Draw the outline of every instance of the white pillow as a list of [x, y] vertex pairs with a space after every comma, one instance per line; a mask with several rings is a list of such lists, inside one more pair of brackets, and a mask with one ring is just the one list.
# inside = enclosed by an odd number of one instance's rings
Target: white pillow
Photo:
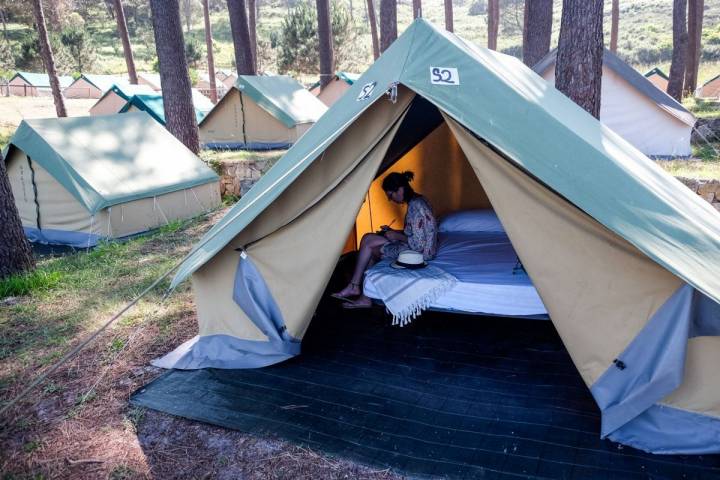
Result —
[[493, 209], [479, 209], [477, 210], [469, 210], [454, 212], [447, 215], [442, 218], [439, 225], [439, 232], [504, 232], [504, 229], [496, 214]]

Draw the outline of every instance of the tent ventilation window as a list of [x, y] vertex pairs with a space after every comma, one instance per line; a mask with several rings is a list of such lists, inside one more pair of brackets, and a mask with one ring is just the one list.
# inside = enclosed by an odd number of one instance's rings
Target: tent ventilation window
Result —
[[36, 206], [36, 223], [38, 230], [41, 230], [41, 222], [40, 207], [38, 199], [38, 191], [36, 182], [35, 177], [35, 171], [30, 156], [27, 156], [28, 163], [31, 173], [31, 181], [33, 188], [34, 198], [34, 202]]

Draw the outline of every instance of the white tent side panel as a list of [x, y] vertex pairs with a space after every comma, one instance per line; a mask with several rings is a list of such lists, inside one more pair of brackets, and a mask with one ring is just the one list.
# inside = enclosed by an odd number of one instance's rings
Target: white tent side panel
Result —
[[94, 116], [99, 115], [109, 115], [118, 113], [120, 110], [127, 102], [124, 98], [111, 91], [91, 107], [89, 111], [90, 115]]
[[65, 98], [74, 99], [96, 99], [101, 97], [103, 92], [93, 84], [89, 83], [86, 79], [81, 77], [70, 86], [64, 90], [63, 95]]
[[[648, 156], [674, 157], [691, 155], [690, 139], [691, 135], [691, 127], [667, 112], [632, 86], [610, 68], [603, 67], [602, 80], [600, 121]], [[542, 75], [547, 81], [555, 83], [555, 65]]]
[[[298, 133], [295, 128], [289, 128], [258, 105], [248, 95], [243, 95], [241, 104], [240, 92], [233, 87], [223, 98], [199, 128], [201, 143], [241, 143], [279, 144], [294, 143], [302, 132]], [[246, 121], [243, 126], [243, 117]]]

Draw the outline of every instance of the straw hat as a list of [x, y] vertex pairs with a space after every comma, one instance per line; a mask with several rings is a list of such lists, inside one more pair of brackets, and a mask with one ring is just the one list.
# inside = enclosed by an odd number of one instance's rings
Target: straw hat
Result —
[[404, 250], [399, 253], [397, 260], [391, 263], [391, 267], [399, 269], [407, 268], [408, 269], [418, 269], [423, 268], [428, 265], [424, 260], [423, 256], [421, 253], [411, 250]]

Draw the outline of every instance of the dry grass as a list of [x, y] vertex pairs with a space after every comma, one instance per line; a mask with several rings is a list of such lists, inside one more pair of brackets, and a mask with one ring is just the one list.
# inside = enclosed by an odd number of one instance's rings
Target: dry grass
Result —
[[[128, 406], [129, 394], [161, 373], [149, 365], [150, 360], [162, 355], [197, 333], [195, 310], [190, 289], [184, 284], [164, 302], [161, 290], [150, 295], [84, 351], [49, 377], [47, 381], [0, 420], [0, 470], [6, 478], [77, 478], [90, 479], [163, 478], [371, 478], [375, 479], [398, 478], [387, 470], [376, 470], [347, 461], [334, 459], [276, 439], [257, 437]], [[0, 301], [0, 401], [4, 404], [66, 352], [70, 350], [154, 278], [187, 252], [193, 243], [225, 212], [219, 212], [206, 219], [171, 225], [157, 234], [120, 244], [107, 245], [89, 253], [77, 253], [64, 258], [46, 258], [39, 260], [39, 269], [65, 271], [63, 284], [52, 290], [35, 291], [11, 301]]]
[[[6, 97], [2, 96], [0, 99], [0, 127], [13, 129], [17, 127], [23, 118], [47, 118], [56, 117], [56, 112], [52, 97], [26, 97], [14, 96]], [[65, 104], [68, 116], [84, 116], [88, 115], [89, 109], [98, 100], [94, 99], [65, 99]]]

